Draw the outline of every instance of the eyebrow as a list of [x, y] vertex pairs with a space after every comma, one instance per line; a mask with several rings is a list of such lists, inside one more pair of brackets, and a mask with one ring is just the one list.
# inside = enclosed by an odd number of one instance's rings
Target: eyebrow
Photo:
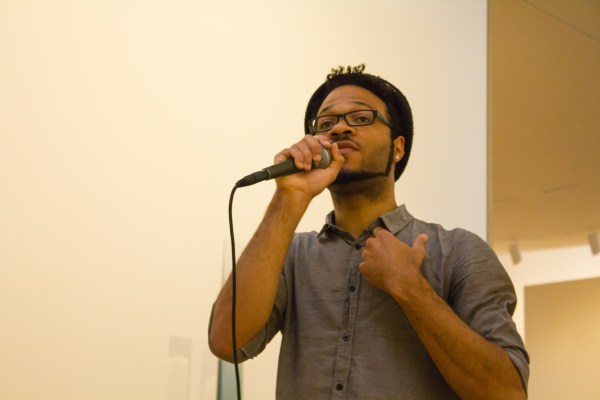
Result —
[[[357, 105], [363, 105], [369, 107], [369, 109], [374, 109], [370, 105], [364, 102], [356, 100], [354, 100], [351, 102]], [[336, 105], [331, 105], [322, 109], [320, 113], [317, 114], [317, 116], [320, 115], [335, 106]]]

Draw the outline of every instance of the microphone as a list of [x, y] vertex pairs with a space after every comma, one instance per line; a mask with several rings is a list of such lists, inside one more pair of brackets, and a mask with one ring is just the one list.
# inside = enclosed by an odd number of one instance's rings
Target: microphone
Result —
[[[276, 178], [282, 176], [288, 175], [305, 171], [296, 167], [293, 158], [289, 158], [284, 161], [248, 175], [237, 182], [235, 186], [240, 187], [249, 186], [262, 181]], [[330, 151], [322, 147], [321, 148], [321, 158], [320, 162], [313, 162], [312, 168], [319, 169], [326, 168], [330, 164], [332, 159]]]

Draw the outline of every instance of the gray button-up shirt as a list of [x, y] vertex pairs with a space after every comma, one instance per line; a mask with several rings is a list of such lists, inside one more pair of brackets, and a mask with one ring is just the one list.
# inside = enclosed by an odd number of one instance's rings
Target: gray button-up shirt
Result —
[[398, 305], [388, 294], [371, 286], [360, 274], [361, 248], [375, 227], [383, 227], [393, 233], [397, 238], [410, 245], [420, 233], [428, 234], [427, 255], [421, 271], [433, 288], [471, 328], [506, 351], [519, 372], [525, 385], [528, 379], [528, 356], [512, 319], [516, 301], [514, 289], [506, 272], [489, 246], [476, 235], [461, 229], [448, 231], [440, 226], [415, 219], [401, 206], [379, 218], [356, 240], [348, 233], [335, 226], [332, 213], [321, 231], [296, 234], [289, 249], [271, 318], [263, 330], [240, 351], [240, 361], [258, 355], [279, 330], [282, 334], [276, 393], [278, 399], [386, 399], [453, 399], [458, 397], [443, 378]]

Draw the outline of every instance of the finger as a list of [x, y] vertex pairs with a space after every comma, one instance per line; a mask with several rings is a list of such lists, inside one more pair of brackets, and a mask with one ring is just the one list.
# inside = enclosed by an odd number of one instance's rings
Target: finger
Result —
[[333, 164], [339, 168], [341, 168], [341, 165], [345, 162], [345, 158], [343, 156], [339, 151], [338, 145], [337, 143], [333, 143], [331, 144], [330, 145], [330, 149], [332, 157], [332, 164]]
[[320, 163], [322, 156], [322, 146], [319, 140], [313, 135], [307, 134], [297, 145], [297, 149], [302, 152], [302, 165], [296, 165], [300, 168], [306, 171], [310, 171], [314, 165]]
[[326, 146], [322, 144], [319, 139], [312, 135], [305, 135], [304, 139], [308, 146], [311, 152], [311, 157], [312, 163], [317, 164], [321, 161], [322, 157], [322, 148]]
[[426, 249], [426, 245], [428, 241], [428, 236], [425, 234], [420, 234], [415, 240], [413, 243], [413, 247], [417, 249], [427, 250]]
[[311, 136], [316, 139], [319, 144], [323, 147], [327, 149], [330, 149], [331, 147], [331, 143], [324, 135], [312, 136], [314, 135], [309, 135], [307, 136]]
[[274, 160], [274, 164], [277, 164], [284, 161], [289, 158], [292, 158], [291, 149], [289, 148], [285, 148], [287, 149], [284, 149], [275, 155]]
[[373, 234], [375, 235], [379, 234], [383, 232], [386, 232], [387, 230], [381, 227], [377, 227], [373, 230]]
[[373, 230], [373, 237], [379, 237], [394, 236], [386, 228], [380, 227], [378, 227]]
[[294, 158], [295, 166], [300, 169], [307, 171], [309, 171], [312, 165], [312, 152], [310, 147], [308, 143], [303, 139], [303, 140], [293, 145], [290, 149], [290, 155]]

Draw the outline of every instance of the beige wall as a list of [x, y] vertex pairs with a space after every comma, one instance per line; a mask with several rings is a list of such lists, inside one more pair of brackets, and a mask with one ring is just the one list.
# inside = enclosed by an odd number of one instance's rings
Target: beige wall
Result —
[[[519, 330], [524, 337], [527, 348], [531, 350], [530, 400], [560, 399], [565, 398], [588, 399], [597, 398], [598, 392], [597, 380], [589, 381], [590, 374], [594, 375], [596, 370], [584, 367], [597, 361], [597, 348], [590, 340], [588, 334], [597, 330], [597, 321], [595, 308], [600, 297], [599, 290], [585, 289], [576, 282], [597, 282], [600, 277], [600, 257], [593, 255], [589, 246], [577, 246], [535, 251], [522, 252], [522, 262], [514, 266], [508, 253], [499, 253], [500, 259], [507, 269], [513, 281], [519, 300], [514, 318]], [[577, 357], [582, 362], [576, 366], [565, 358], [565, 353], [559, 353], [571, 347], [572, 352], [569, 357]], [[570, 373], [556, 379], [564, 368], [570, 368], [576, 375]], [[578, 287], [583, 291], [575, 297], [570, 294], [574, 287]], [[563, 304], [557, 309], [555, 304], [557, 300]], [[565, 326], [568, 326], [569, 335], [565, 335]], [[585, 348], [586, 354], [578, 353]], [[552, 397], [548, 397], [548, 393], [553, 393]], [[548, 290], [553, 293], [547, 296]], [[562, 396], [567, 392], [570, 396]], [[533, 304], [529, 303], [533, 297]]]
[[[270, 164], [274, 153], [301, 137], [305, 101], [333, 65], [367, 63], [368, 70], [397, 84], [411, 100], [416, 120], [415, 149], [405, 177], [398, 186], [398, 197], [419, 217], [485, 234], [485, 88], [486, 4], [478, 1], [302, 1], [217, 2], [182, 0], [76, 2], [7, 0], [0, 3], [0, 298], [0, 377], [0, 399], [215, 399], [217, 363], [206, 347], [206, 326], [211, 303], [220, 286], [223, 255], [228, 252], [227, 201], [233, 183], [247, 173]], [[269, 183], [238, 191], [234, 212], [238, 242], [243, 244], [255, 228], [273, 186]], [[265, 356], [266, 369], [245, 365], [244, 377], [248, 393], [272, 394], [271, 381], [259, 385], [253, 374], [273, 379], [273, 363]], [[302, 223], [302, 229], [318, 228], [330, 206], [326, 195], [317, 200]]]
[[[514, 316], [515, 322], [520, 332], [526, 336], [525, 291], [527, 287], [541, 285], [600, 277], [600, 257], [593, 255], [589, 246], [574, 246], [542, 250], [527, 251], [521, 252], [522, 260], [516, 265], [514, 264], [509, 253], [498, 252], [500, 260], [510, 275], [516, 290], [519, 301]], [[585, 329], [584, 325], [578, 329]]]
[[600, 382], [597, 377], [600, 357], [600, 285], [600, 278], [531, 286], [525, 289], [527, 336], [528, 349], [532, 360], [531, 365], [533, 372], [530, 383], [530, 399], [559, 400], [565, 399], [594, 400], [600, 398]]

